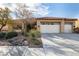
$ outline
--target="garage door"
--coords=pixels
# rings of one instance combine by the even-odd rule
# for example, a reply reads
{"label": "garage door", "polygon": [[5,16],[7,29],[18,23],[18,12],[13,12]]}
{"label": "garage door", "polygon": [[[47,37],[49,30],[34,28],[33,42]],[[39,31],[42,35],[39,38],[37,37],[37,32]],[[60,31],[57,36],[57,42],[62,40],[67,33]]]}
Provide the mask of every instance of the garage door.
{"label": "garage door", "polygon": [[41,33],[60,33],[60,24],[58,23],[52,23],[48,22],[50,23],[41,23],[40,28]]}
{"label": "garage door", "polygon": [[72,33],[72,24],[70,23],[66,23],[64,26],[64,33]]}

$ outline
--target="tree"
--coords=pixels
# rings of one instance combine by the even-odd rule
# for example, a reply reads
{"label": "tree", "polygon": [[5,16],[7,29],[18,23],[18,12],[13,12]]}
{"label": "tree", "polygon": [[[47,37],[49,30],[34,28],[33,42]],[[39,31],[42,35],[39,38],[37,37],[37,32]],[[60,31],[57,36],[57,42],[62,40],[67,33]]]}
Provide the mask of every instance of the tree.
{"label": "tree", "polygon": [[26,32],[27,30],[27,26],[29,22],[30,24],[30,22],[33,17],[32,18],[33,14],[33,11],[32,11],[28,9],[29,7],[25,4],[16,4],[17,8],[16,9],[16,15],[18,18],[23,20],[22,29],[22,31]]}
{"label": "tree", "polygon": [[11,11],[6,7],[4,8],[0,8],[0,32],[2,30],[5,25],[6,27],[6,24],[10,23],[10,19],[11,19],[10,13]]}

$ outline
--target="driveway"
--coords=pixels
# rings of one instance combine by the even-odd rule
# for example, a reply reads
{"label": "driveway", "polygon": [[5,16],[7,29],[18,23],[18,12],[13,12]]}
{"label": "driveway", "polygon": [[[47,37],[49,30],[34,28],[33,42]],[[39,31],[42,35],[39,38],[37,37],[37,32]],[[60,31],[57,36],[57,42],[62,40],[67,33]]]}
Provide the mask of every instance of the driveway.
{"label": "driveway", "polygon": [[52,56],[50,55],[55,56],[79,56],[79,34],[42,34],[42,35],[41,39],[42,37],[43,46],[45,54],[45,55],[49,55]]}
{"label": "driveway", "polygon": [[43,48],[30,48],[27,46],[0,46],[0,56],[79,56],[79,34],[42,34],[42,37],[41,37],[43,44]]}

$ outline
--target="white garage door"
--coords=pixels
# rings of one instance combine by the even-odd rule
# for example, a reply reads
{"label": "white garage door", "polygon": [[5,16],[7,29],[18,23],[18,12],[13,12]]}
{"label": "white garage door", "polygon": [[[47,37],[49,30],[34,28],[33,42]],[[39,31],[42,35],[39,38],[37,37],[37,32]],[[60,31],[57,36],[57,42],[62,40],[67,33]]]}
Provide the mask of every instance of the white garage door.
{"label": "white garage door", "polygon": [[60,24],[58,23],[44,23],[40,25],[40,29],[41,33],[60,33]]}
{"label": "white garage door", "polygon": [[64,33],[72,33],[72,24],[70,23],[66,23],[64,26]]}

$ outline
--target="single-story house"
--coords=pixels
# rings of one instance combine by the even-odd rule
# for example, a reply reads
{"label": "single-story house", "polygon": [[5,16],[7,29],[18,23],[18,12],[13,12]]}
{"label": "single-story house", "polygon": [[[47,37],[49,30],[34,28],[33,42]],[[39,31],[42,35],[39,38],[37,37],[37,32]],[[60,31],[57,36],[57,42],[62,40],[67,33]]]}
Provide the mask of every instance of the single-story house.
{"label": "single-story house", "polygon": [[[33,19],[29,22],[33,22],[31,23],[35,22],[36,24],[37,29],[42,33],[72,33],[73,32],[73,28],[77,26],[75,25],[77,20],[78,19],[69,18],[65,18],[51,17],[42,17],[40,18],[31,18]],[[19,23],[22,27],[23,22],[25,22],[25,21],[21,19],[22,20],[14,20],[15,24],[14,22],[14,26],[18,25]],[[9,28],[9,27],[8,26],[8,28]]]}

